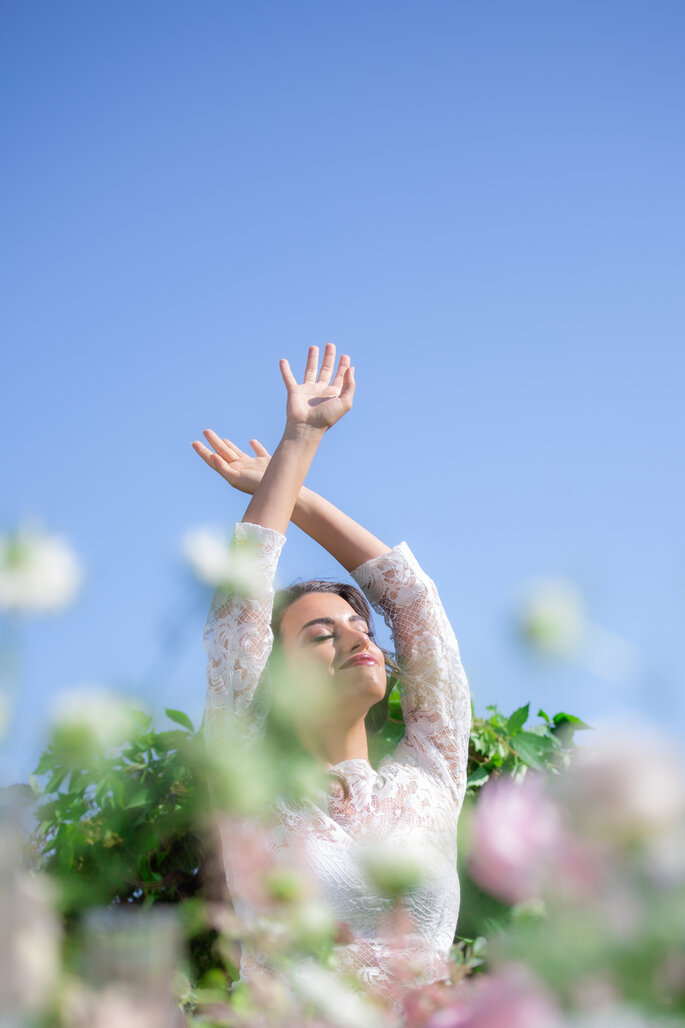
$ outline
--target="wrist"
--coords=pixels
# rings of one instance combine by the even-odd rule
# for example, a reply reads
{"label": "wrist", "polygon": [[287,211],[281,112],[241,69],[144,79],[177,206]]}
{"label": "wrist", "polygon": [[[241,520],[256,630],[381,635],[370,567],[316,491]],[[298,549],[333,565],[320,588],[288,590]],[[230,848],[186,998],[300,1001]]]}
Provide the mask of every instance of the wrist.
{"label": "wrist", "polygon": [[316,427],[300,422],[295,422],[287,421],[282,438],[283,441],[299,443],[317,446],[325,432],[324,428]]}

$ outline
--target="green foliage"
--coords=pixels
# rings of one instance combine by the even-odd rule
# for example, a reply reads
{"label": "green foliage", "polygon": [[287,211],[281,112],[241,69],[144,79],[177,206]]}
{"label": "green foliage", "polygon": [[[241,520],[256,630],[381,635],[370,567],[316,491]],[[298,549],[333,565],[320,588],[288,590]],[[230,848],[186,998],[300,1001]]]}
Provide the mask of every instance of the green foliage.
{"label": "green foliage", "polygon": [[177,711],[166,712],[175,722],[185,724],[182,730],[153,731],[150,718],[138,711],[137,728],[130,739],[114,753],[100,752],[76,754],[52,741],[41,757],[33,775],[49,777],[42,789],[43,802],[37,807],[38,826],[34,836],[34,847],[41,864],[60,881],[64,911],[68,914],[93,905],[110,902],[175,902],[193,892],[198,867],[196,830],[199,783],[193,770],[197,762],[193,753],[198,743],[191,721]]}
{"label": "green foliage", "polygon": [[489,717],[473,717],[470,738],[467,784],[467,794],[473,795],[490,777],[504,772],[513,775],[519,774],[526,768],[543,771],[557,772],[567,766],[575,732],[591,727],[576,717],[565,713],[558,713],[551,718],[541,709],[537,712],[542,722],[524,730],[529,718],[529,705],[516,709],[507,719],[495,705],[488,705]]}
{"label": "green foliage", "polygon": [[[575,731],[590,728],[581,719],[565,713],[557,713],[551,718],[542,709],[537,712],[542,722],[524,730],[529,718],[530,703],[513,711],[508,718],[501,714],[496,705],[490,705],[486,708],[490,713],[488,717],[472,717],[467,775],[467,794],[472,795],[491,777],[503,773],[516,774],[527,768],[557,772],[567,765]],[[401,703],[401,683],[396,683],[389,696],[386,721],[378,731],[371,734],[369,742],[371,761],[375,765],[386,755],[392,753],[404,734],[404,725]]]}
{"label": "green foliage", "polygon": [[39,798],[35,811],[37,826],[29,843],[30,863],[45,870],[57,881],[60,905],[68,929],[75,928],[80,913],[92,907],[113,904],[183,903],[188,915],[184,919],[195,977],[220,962],[212,952],[215,935],[189,901],[200,889],[211,837],[202,828],[210,808],[204,742],[185,713],[167,709],[167,716],[182,728],[155,732],[148,715],[135,710],[130,738],[113,752],[64,745],[64,733],[57,732],[41,757],[30,781]]}
{"label": "green foliage", "polygon": [[[215,945],[217,935],[205,916],[202,884],[212,851],[213,835],[205,829],[212,807],[210,793],[233,797],[242,780],[256,777],[239,754],[219,769],[211,764],[201,731],[196,733],[191,721],[183,711],[167,709],[166,714],[175,727],[169,730],[154,730],[150,716],[132,710],[127,738],[121,746],[96,746],[87,734],[63,729],[56,731],[31,777],[37,825],[30,844],[30,863],[48,871],[58,884],[62,912],[69,928],[89,907],[125,903],[180,903],[191,956],[192,986],[214,969],[226,979],[237,977],[235,962]],[[488,718],[473,717],[468,768],[468,792],[474,796],[489,777],[503,772],[518,773],[525,767],[558,770],[566,764],[574,730],[588,727],[572,715],[558,714],[551,718],[540,710],[541,724],[526,729],[530,710],[527,704],[506,717],[491,705]],[[393,751],[404,733],[400,684],[395,685],[388,699],[386,719],[378,731],[369,734],[372,763]],[[483,933],[477,920],[465,929],[475,937]],[[276,734],[276,755],[289,742]],[[275,785],[263,767],[269,789]]]}

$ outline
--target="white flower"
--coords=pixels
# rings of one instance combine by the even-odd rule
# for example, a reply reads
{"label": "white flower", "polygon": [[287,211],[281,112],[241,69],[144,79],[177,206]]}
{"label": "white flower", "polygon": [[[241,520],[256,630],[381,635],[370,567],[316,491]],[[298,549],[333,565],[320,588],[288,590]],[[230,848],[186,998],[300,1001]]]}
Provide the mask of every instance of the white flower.
{"label": "white flower", "polygon": [[117,747],[129,739],[140,727],[139,721],[128,700],[109,691],[104,686],[85,686],[62,693],[57,699],[52,712],[56,735],[63,746],[80,751],[101,751]]}
{"label": "white flower", "polygon": [[357,993],[347,986],[333,973],[312,962],[302,962],[293,969],[292,974],[293,983],[301,998],[307,1003],[312,1005],[335,1028],[388,1028],[388,1020],[372,1007]]}
{"label": "white flower", "polygon": [[372,884],[383,896],[396,897],[417,888],[435,874],[436,862],[427,846],[418,846],[402,839],[390,839],[368,843],[360,852],[360,862],[364,871]]}
{"label": "white flower", "polygon": [[569,771],[559,783],[559,788],[582,827],[592,835],[622,843],[638,839],[647,840],[656,835],[673,833],[685,812],[685,782],[674,739],[643,728],[626,727],[619,729],[612,727],[596,729],[591,746],[579,748]]}
{"label": "white flower", "polygon": [[80,563],[68,543],[61,537],[49,534],[36,526],[22,526],[12,535],[0,535],[0,610],[32,614],[49,613],[64,609],[73,601],[82,583],[83,576]]}
{"label": "white flower", "polygon": [[571,656],[576,652],[583,638],[586,627],[585,605],[581,593],[571,581],[563,579],[537,579],[526,587],[524,598],[519,603],[518,620],[521,633],[529,644],[545,653],[555,656]]}
{"label": "white flower", "polygon": [[183,554],[195,576],[203,583],[215,588],[219,586],[242,595],[249,594],[254,591],[254,559],[250,549],[244,547],[239,550],[231,549],[226,534],[219,529],[209,526],[202,526],[186,531],[183,536],[181,546]]}
{"label": "white flower", "polygon": [[0,829],[0,924],[8,945],[4,947],[4,957],[0,964],[0,1009],[15,1014],[38,1014],[52,998],[58,979],[60,959],[61,932],[60,923],[54,910],[56,898],[50,881],[44,875],[34,875],[20,867],[21,835],[17,825],[4,819]]}

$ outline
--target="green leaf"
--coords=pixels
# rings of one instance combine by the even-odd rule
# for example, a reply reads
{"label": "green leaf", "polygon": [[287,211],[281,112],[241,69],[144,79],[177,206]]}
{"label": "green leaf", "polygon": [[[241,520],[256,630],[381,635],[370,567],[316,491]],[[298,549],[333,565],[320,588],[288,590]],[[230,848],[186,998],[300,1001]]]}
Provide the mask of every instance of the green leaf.
{"label": "green leaf", "polygon": [[525,764],[536,769],[544,770],[548,767],[545,759],[551,752],[553,745],[551,740],[533,733],[524,731],[519,733],[511,743],[520,758]]}
{"label": "green leaf", "polygon": [[114,803],[119,806],[123,806],[124,800],[124,781],[119,777],[113,774],[110,778],[111,788]]}
{"label": "green leaf", "polygon": [[549,726],[551,720],[548,714],[540,707],[537,714],[538,717],[542,717]]}
{"label": "green leaf", "polygon": [[591,730],[591,726],[587,724],[577,717],[566,713],[558,713],[553,716],[554,729],[553,730],[565,725],[573,726],[574,729],[579,730]]}
{"label": "green leaf", "polygon": [[507,731],[511,734],[515,734],[519,732],[527,720],[529,715],[530,702],[526,705],[515,710],[509,718],[506,725]]}
{"label": "green leaf", "polygon": [[479,767],[467,777],[467,787],[480,787],[487,781],[490,776],[489,772],[484,766]]}
{"label": "green leaf", "polygon": [[156,733],[152,744],[155,750],[159,753],[166,753],[171,750],[176,750],[179,746],[183,746],[188,738],[188,734],[176,729]]}
{"label": "green leaf", "polygon": [[71,770],[71,768],[67,766],[56,768],[45,788],[45,794],[56,792],[69,774]]}
{"label": "green leaf", "polygon": [[136,792],[124,805],[124,809],[127,810],[139,807],[149,806],[150,800],[150,794],[147,788]]}
{"label": "green leaf", "polygon": [[186,714],[181,711],[168,708],[165,708],[165,712],[168,718],[174,722],[187,728],[193,733],[195,730],[192,721]]}
{"label": "green leaf", "polygon": [[60,764],[60,757],[48,749],[41,756],[38,764],[33,773],[35,775],[41,775],[54,768]]}

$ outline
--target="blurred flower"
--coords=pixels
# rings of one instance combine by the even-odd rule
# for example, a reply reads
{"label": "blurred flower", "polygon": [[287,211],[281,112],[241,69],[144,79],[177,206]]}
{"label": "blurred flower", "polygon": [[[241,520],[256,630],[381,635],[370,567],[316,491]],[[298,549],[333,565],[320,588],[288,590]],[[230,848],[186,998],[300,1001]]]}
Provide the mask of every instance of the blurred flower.
{"label": "blurred flower", "polygon": [[227,590],[243,595],[249,594],[254,591],[255,572],[253,555],[249,547],[231,548],[229,538],[219,529],[209,526],[201,526],[187,531],[183,534],[181,545],[183,555],[190,566],[192,572],[199,581],[215,588],[220,586]]}
{"label": "blurred flower", "polygon": [[12,535],[0,535],[0,610],[31,614],[57,612],[67,607],[73,600],[81,585],[83,576],[79,561],[67,542],[61,537],[48,534],[37,526],[22,526]]}
{"label": "blurred flower", "polygon": [[520,631],[525,640],[535,648],[554,656],[570,656],[576,651],[582,640],[586,625],[585,605],[580,591],[571,581],[563,579],[536,579],[527,586],[523,598],[520,602],[517,617]]}
{"label": "blurred flower", "polygon": [[452,1005],[433,1015],[427,1023],[425,1028],[561,1028],[563,1021],[552,996],[532,975],[522,964],[511,964],[501,967],[496,973],[480,975],[458,987],[457,994],[460,998]]}
{"label": "blurred flower", "polygon": [[633,688],[638,684],[640,676],[640,655],[637,647],[624,637],[589,620],[582,594],[572,581],[559,578],[541,578],[529,582],[523,589],[516,616],[520,634],[531,647],[551,657],[562,658],[600,678],[609,684],[623,688]]}
{"label": "blurred flower", "polygon": [[391,898],[395,898],[415,889],[434,874],[435,864],[428,847],[420,847],[405,840],[370,841],[361,851],[360,856],[361,865],[371,883],[380,894]]}
{"label": "blurred flower", "polygon": [[550,798],[540,778],[529,775],[521,781],[502,776],[487,783],[483,789],[471,821],[468,863],[469,872],[477,883],[494,895],[510,903],[518,903],[538,896],[550,872],[568,846],[560,810]]}
{"label": "blurred flower", "polygon": [[104,686],[85,686],[61,693],[53,706],[52,717],[55,724],[54,735],[55,745],[68,751],[75,756],[105,751],[118,747],[136,735],[141,726],[141,712],[133,708],[128,700],[109,691]]}
{"label": "blurred flower", "polygon": [[54,907],[56,898],[47,877],[34,875],[20,867],[21,839],[18,821],[14,822],[11,811],[3,811],[0,827],[0,922],[2,929],[0,936],[0,1010],[12,1017],[12,1013],[38,1014],[51,999],[57,984],[60,959],[61,929]]}
{"label": "blurred flower", "polygon": [[130,993],[126,988],[119,985],[111,985],[101,990],[95,990],[74,981],[65,991],[62,1003],[62,1013],[66,1028],[167,1028],[172,1022],[173,1012],[168,1005]]}
{"label": "blurred flower", "polygon": [[389,1028],[392,1022],[373,1007],[359,994],[344,984],[338,976],[310,960],[296,965],[292,972],[293,985],[304,1002],[310,1004],[326,1019],[326,1023],[334,1028]]}
{"label": "blurred flower", "polygon": [[636,840],[648,840],[653,844],[654,836],[671,834],[685,811],[685,783],[680,763],[674,751],[674,742],[667,737],[633,729],[620,732],[613,730],[594,735],[592,748],[580,748],[568,773],[559,784],[561,794],[580,829],[593,837],[623,844]]}

